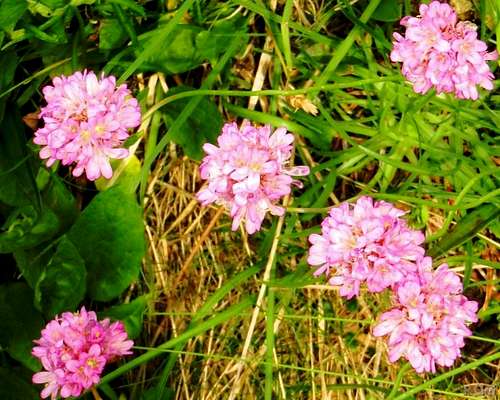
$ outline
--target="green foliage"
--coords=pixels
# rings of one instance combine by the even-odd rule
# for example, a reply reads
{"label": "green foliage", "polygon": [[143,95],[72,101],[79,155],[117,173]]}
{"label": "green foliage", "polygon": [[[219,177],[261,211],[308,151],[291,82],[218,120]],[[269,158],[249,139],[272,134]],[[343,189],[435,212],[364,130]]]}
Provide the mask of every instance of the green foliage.
{"label": "green foliage", "polygon": [[32,341],[39,338],[41,329],[44,325],[42,315],[33,307],[33,291],[24,283],[12,283],[8,284],[0,285],[0,345],[8,352],[10,356],[19,361],[30,369],[35,371],[39,368],[39,364],[30,353],[33,346]]}
{"label": "green foliage", "polygon": [[[222,116],[215,104],[205,97],[203,97],[186,120],[174,133],[170,138],[172,141],[180,145],[188,156],[196,160],[200,160],[204,154],[202,147],[204,143],[214,143],[222,128],[224,121]],[[163,111],[167,126],[171,126],[188,104],[190,100],[188,97],[171,102],[162,109]],[[179,86],[169,91],[169,94],[173,95],[192,89],[185,87]]]}
{"label": "green foliage", "polygon": [[127,39],[127,35],[121,23],[118,19],[106,19],[102,20],[99,32],[99,48],[102,50],[109,50],[117,48],[123,45]]}
{"label": "green foliage", "polygon": [[11,32],[15,26],[17,22],[24,14],[28,7],[28,2],[25,0],[3,0],[0,4],[0,28],[7,32]]}
{"label": "green foliage", "polygon": [[112,179],[108,180],[102,177],[96,180],[96,186],[98,190],[102,191],[112,186],[120,186],[125,192],[134,194],[139,184],[141,168],[141,163],[135,155],[123,160],[112,160],[111,162],[114,172]]}
{"label": "green foliage", "polygon": [[234,39],[236,34],[245,32],[245,25],[238,18],[235,22],[229,21],[218,23],[210,30],[206,30],[194,25],[182,24],[176,27],[174,33],[175,40],[170,41],[167,45],[150,57],[147,61],[151,69],[163,71],[166,73],[181,73],[195,68],[207,61],[214,62],[218,56],[222,54]]}
{"label": "green foliage", "polygon": [[26,150],[24,135],[24,128],[21,123],[21,118],[18,110],[15,108],[7,113],[0,123],[0,188],[0,202],[8,206],[15,207],[28,206],[32,204],[39,206],[39,196],[29,156]]}
{"label": "green foliage", "polygon": [[86,286],[86,274],[85,265],[75,246],[64,235],[58,245],[54,255],[41,273],[38,279],[35,290],[35,305],[49,318],[64,311],[75,310],[83,299],[85,294]]}
{"label": "green foliage", "polygon": [[121,304],[110,308],[104,311],[99,314],[100,317],[106,317],[112,320],[119,320],[123,322],[129,337],[134,340],[141,333],[143,321],[143,316],[147,307],[148,299],[148,295],[143,295],[126,304]]}
{"label": "green foliage", "polygon": [[500,207],[493,204],[484,204],[473,212],[462,218],[453,230],[452,230],[429,250],[428,255],[434,257],[441,255],[463,243],[474,236],[480,231],[486,227],[491,223],[498,220],[500,213]]}
{"label": "green foliage", "polygon": [[402,4],[400,0],[382,0],[381,2],[371,17],[375,20],[386,22],[390,22],[399,21],[402,15]]}
{"label": "green foliage", "polygon": [[118,185],[98,194],[84,210],[67,235],[78,250],[85,263],[87,271],[87,288],[88,294],[93,300],[107,301],[119,296],[138,276],[142,259],[145,249],[144,231],[142,219],[142,211],[133,194],[126,192]]}
{"label": "green foliage", "polygon": [[[218,335],[220,326],[224,329],[217,342],[238,363],[253,298],[241,298],[241,294],[263,286],[263,300],[257,315],[257,326],[266,328],[252,336],[252,377],[256,395],[269,399],[285,393],[320,391],[314,377],[318,373],[327,377],[330,371],[307,371],[294,364],[293,355],[302,361],[317,350],[314,342],[310,350],[304,348],[305,327],[324,342],[340,337],[355,359],[361,346],[370,358],[374,349],[363,345],[371,321],[352,322],[350,314],[366,314],[366,299],[333,302],[335,296],[309,288],[325,280],[313,277],[306,261],[307,237],[316,231],[329,206],[364,193],[408,209],[406,217],[412,226],[426,230],[428,254],[464,271],[464,283],[478,302],[499,282],[492,278],[482,279],[485,267],[499,269],[498,263],[486,256],[498,242],[498,140],[500,112],[496,110],[498,91],[482,91],[480,101],[464,101],[445,95],[416,95],[388,59],[393,33],[401,16],[417,11],[412,1],[384,0],[336,3],[280,1],[274,10],[267,1],[243,0],[224,2],[186,0],[162,2],[122,0],[0,0],[0,250],[2,261],[0,280],[0,399],[38,399],[25,366],[35,371],[40,366],[30,355],[33,339],[39,337],[42,325],[55,314],[85,305],[98,311],[100,316],[123,320],[130,336],[137,338],[137,346],[148,346],[149,332],[141,330],[146,311],[153,322],[166,308],[140,281],[127,296],[119,297],[138,278],[145,249],[143,222],[151,220],[136,201],[139,183],[141,203],[149,204],[149,170],[169,169],[179,160],[164,153],[171,141],[179,145],[186,156],[200,161],[204,142],[215,142],[224,120],[244,119],[286,127],[296,135],[295,164],[314,162],[313,174],[302,180],[305,188],[294,190],[267,280],[263,270],[270,256],[275,231],[267,219],[262,232],[248,239],[253,266],[208,264],[222,284],[212,293],[175,335],[167,328],[165,343],[129,360],[103,378],[105,383],[120,377],[120,386],[141,400],[174,398],[178,357],[191,342],[196,353],[204,350],[202,334]],[[44,167],[31,140],[34,132],[21,121],[43,105],[40,89],[54,76],[86,68],[115,75],[136,94],[143,107],[145,128],[132,136],[125,146],[140,141],[133,158],[113,161],[114,178],[91,183],[72,177],[66,166]],[[349,381],[362,383],[327,385],[327,390],[371,390],[404,398],[439,389],[441,396],[456,389],[456,382],[468,379],[457,375],[498,360],[497,341],[488,337],[491,348],[464,349],[463,363],[426,379],[402,372],[393,383],[376,377],[368,386],[354,365],[344,366]],[[472,18],[479,26],[478,33],[492,51],[500,32],[500,9],[496,0],[475,1]],[[490,299],[480,312],[481,323],[473,326],[475,336],[488,335],[500,317],[498,301]],[[165,358],[140,379],[126,377],[125,373],[155,358]],[[252,110],[247,104],[256,76],[264,80],[257,106]],[[165,93],[159,86],[149,93],[150,73],[163,72],[169,90]],[[199,353],[188,356],[196,370],[209,356]],[[314,117],[301,106],[309,101],[319,109]],[[280,312],[286,312],[279,332],[273,332]],[[390,300],[379,297],[374,307],[387,308]],[[209,248],[211,257],[227,250],[222,243],[218,249]],[[290,382],[288,371],[293,369],[301,384]],[[109,385],[102,392],[111,399],[117,397]],[[271,60],[265,73],[259,70],[260,61]],[[320,357],[310,364],[325,369]],[[225,233],[227,217],[216,229]],[[487,378],[490,370],[483,368],[480,377]],[[197,273],[197,257],[193,259],[193,274]],[[342,357],[328,365],[343,365]],[[383,375],[384,358],[378,358]],[[283,383],[276,383],[278,370]],[[323,360],[333,360],[331,352]]]}
{"label": "green foliage", "polygon": [[9,369],[4,367],[0,367],[0,382],[2,383],[0,386],[0,398],[3,400],[35,400],[39,399],[39,394],[33,384],[27,379],[23,379],[20,375],[18,371]]}

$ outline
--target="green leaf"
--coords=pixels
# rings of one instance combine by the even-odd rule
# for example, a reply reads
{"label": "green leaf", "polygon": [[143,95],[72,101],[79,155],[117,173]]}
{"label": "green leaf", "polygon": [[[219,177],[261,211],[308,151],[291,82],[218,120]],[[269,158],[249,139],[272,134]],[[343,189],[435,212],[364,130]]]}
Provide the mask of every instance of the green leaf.
{"label": "green leaf", "polygon": [[33,340],[40,337],[40,332],[44,325],[43,319],[41,315],[33,306],[33,291],[24,283],[14,283],[12,284],[0,285],[0,345],[6,349],[10,356],[19,361],[33,371],[39,369],[39,362],[30,354],[33,346]]}
{"label": "green leaf", "polygon": [[372,15],[372,19],[385,22],[392,22],[400,20],[402,15],[402,3],[398,0],[382,0],[377,8]]}
{"label": "green leaf", "polygon": [[[188,156],[196,160],[201,160],[204,154],[202,148],[203,144],[209,142],[214,144],[220,132],[224,122],[223,118],[216,105],[204,96],[199,102],[194,110],[187,119],[171,138],[171,140],[180,145]],[[162,109],[167,125],[172,125],[190,101],[190,98],[183,98],[168,104]],[[169,95],[192,89],[187,87],[176,87],[169,91]]]}
{"label": "green leaf", "polygon": [[55,235],[59,229],[59,222],[57,216],[50,209],[46,208],[41,212],[37,211],[34,206],[26,206],[15,210],[11,213],[3,227],[3,231],[0,235],[0,253],[9,253],[17,250],[29,248],[40,244],[46,241]]}
{"label": "green leaf", "polygon": [[111,179],[100,178],[95,181],[96,186],[99,191],[103,191],[113,186],[120,186],[128,193],[135,193],[140,181],[141,163],[137,157],[134,154],[132,157],[121,160],[112,160],[111,163],[114,173]]}
{"label": "green leaf", "polygon": [[58,246],[55,254],[41,274],[35,289],[35,305],[49,318],[63,311],[74,310],[84,298],[86,287],[86,272],[84,262],[75,246],[64,236]]}
{"label": "green leaf", "polygon": [[39,395],[36,386],[31,383],[27,375],[24,380],[20,375],[19,371],[0,367],[0,398],[3,400],[39,400]]}
{"label": "green leaf", "polygon": [[71,226],[78,216],[78,210],[76,200],[72,194],[63,183],[60,178],[53,174],[48,184],[44,189],[42,193],[42,199],[43,205],[53,211],[56,215],[58,219],[58,232],[64,232]]}
{"label": "green leaf", "polygon": [[144,8],[134,0],[107,0],[108,3],[111,3],[119,5],[125,9],[127,9],[134,12],[139,15],[145,17],[146,15]]}
{"label": "green leaf", "polygon": [[138,276],[145,249],[144,227],[142,217],[142,209],[137,203],[134,195],[123,190],[122,186],[116,186],[98,194],[83,211],[67,235],[78,250],[85,262],[87,270],[87,290],[90,297],[95,300],[108,301],[120,295]]}
{"label": "green leaf", "polygon": [[27,9],[28,5],[26,0],[2,0],[0,3],[0,29],[9,32],[13,30],[18,20],[22,17],[24,13]]}
{"label": "green leaf", "polygon": [[139,336],[141,332],[143,323],[143,316],[146,309],[148,298],[146,294],[135,299],[131,302],[127,304],[121,304],[110,308],[98,314],[101,317],[106,317],[112,320],[119,320],[123,322],[127,331],[129,338],[133,339]]}
{"label": "green leaf", "polygon": [[[170,74],[186,72],[199,66],[208,60],[214,63],[217,56],[224,53],[231,42],[233,41],[236,34],[241,33],[246,29],[246,24],[239,20],[229,22],[227,21],[216,24],[214,28],[210,30],[204,30],[201,28],[193,25],[183,24],[178,25],[175,29],[175,39],[168,43],[162,51],[157,53],[150,57],[147,61],[150,65],[150,70],[160,70]],[[149,36],[143,35],[142,40]],[[154,35],[151,31],[150,35]]]}
{"label": "green leaf", "polygon": [[21,122],[21,117],[18,111],[15,107],[11,106],[12,110],[6,114],[0,124],[0,202],[13,207],[35,204],[39,203],[39,195],[31,165],[30,163],[31,159],[26,150],[26,141],[24,135],[24,127]]}
{"label": "green leaf", "polygon": [[454,228],[428,251],[428,255],[432,257],[437,257],[458,246],[474,236],[483,229],[496,220],[500,215],[500,207],[493,204],[484,204],[457,222]]}
{"label": "green leaf", "polygon": [[175,28],[174,33],[175,40],[170,41],[161,52],[157,52],[147,60],[152,65],[153,69],[158,69],[170,74],[181,73],[192,69],[202,64],[203,60],[197,52],[195,41],[197,34],[201,32],[201,28],[192,25],[180,24]]}
{"label": "green leaf", "polygon": [[22,249],[16,250],[13,254],[18,268],[25,279],[31,288],[34,290],[42,273],[50,261],[53,254],[50,247],[42,244],[42,245],[26,249]]}
{"label": "green leaf", "polygon": [[107,19],[103,19],[101,22],[99,32],[99,48],[102,50],[108,50],[117,48],[123,45],[127,39],[127,33],[118,19],[111,18]]}
{"label": "green leaf", "polygon": [[42,208],[38,209],[31,205],[21,207],[13,210],[9,216],[6,222],[0,231],[0,253],[7,253],[32,247],[40,244],[46,242],[58,234],[62,233],[68,229],[76,219],[78,212],[75,199],[58,177],[53,175],[45,186],[41,196],[42,200]]}

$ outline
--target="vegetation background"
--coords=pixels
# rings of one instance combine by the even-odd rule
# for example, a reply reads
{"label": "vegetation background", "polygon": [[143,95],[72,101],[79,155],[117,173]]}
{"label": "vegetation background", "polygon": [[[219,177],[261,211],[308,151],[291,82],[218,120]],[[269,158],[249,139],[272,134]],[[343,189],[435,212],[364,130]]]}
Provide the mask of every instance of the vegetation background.
{"label": "vegetation background", "polygon": [[[396,399],[491,398],[499,386],[499,347],[500,297],[498,292],[500,191],[498,183],[499,86],[476,101],[457,100],[447,95],[417,95],[402,79],[397,65],[390,63],[391,37],[403,15],[418,14],[418,4],[410,0],[239,0],[219,1],[197,0],[0,0],[0,391],[0,399],[37,399],[39,388],[30,383],[32,373],[41,367],[30,355],[31,341],[39,336],[41,327],[56,314],[84,304],[106,316],[123,320],[136,343],[134,355],[107,373],[98,389],[104,399]],[[406,210],[411,226],[426,231],[426,247],[437,265],[445,261],[464,278],[465,295],[480,302],[480,320],[454,368],[420,376],[388,361],[385,345],[370,334],[373,321],[390,304],[388,295],[364,294],[348,302],[322,280],[313,278],[306,262],[308,234],[315,232],[330,207],[364,194],[389,201]],[[115,75],[132,89],[143,107],[143,124],[128,142],[132,156],[116,164],[113,180],[93,183],[73,178],[66,167],[47,169],[40,161],[32,137],[38,123],[37,113],[43,102],[41,89],[52,77],[84,69]],[[200,207],[193,195],[201,186],[198,170],[202,143],[215,140],[225,120],[244,120],[286,127],[296,135],[295,162],[313,168],[302,189],[294,191],[284,218],[267,219],[261,232],[249,238],[243,230],[231,233],[229,216],[219,207]],[[454,0],[459,16],[477,23],[481,38],[493,49],[500,30],[500,3],[496,0]]]}

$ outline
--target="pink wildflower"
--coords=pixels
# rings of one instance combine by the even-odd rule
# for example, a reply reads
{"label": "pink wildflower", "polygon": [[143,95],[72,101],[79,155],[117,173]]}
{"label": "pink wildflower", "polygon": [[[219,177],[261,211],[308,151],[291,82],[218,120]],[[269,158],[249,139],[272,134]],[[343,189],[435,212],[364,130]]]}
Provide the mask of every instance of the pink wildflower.
{"label": "pink wildflower", "polygon": [[70,77],[63,76],[55,77],[51,84],[42,89],[47,105],[41,109],[40,116],[44,121],[44,126],[35,132],[34,143],[44,146],[40,152],[40,157],[45,160],[48,167],[58,160],[64,165],[77,164],[72,172],[74,176],[80,176],[84,171],[88,179],[94,180],[102,176],[109,179],[113,175],[109,159],[127,158],[128,150],[120,147],[129,136],[129,129],[137,127],[141,120],[140,110],[137,100],[133,97],[125,84],[116,87],[116,81],[113,76],[97,78],[93,72],[75,72]]}
{"label": "pink wildflower", "polygon": [[198,200],[204,205],[215,203],[222,204],[228,207],[233,220],[232,229],[236,231],[241,221],[245,220],[245,226],[248,233],[252,234],[259,230],[265,216],[269,212],[274,215],[282,216],[286,209],[276,204],[280,199],[291,192],[291,185],[301,186],[301,183],[293,179],[292,176],[303,176],[309,174],[309,169],[305,167],[287,167],[292,151],[293,135],[287,133],[286,128],[278,128],[272,134],[270,126],[256,127],[245,121],[240,128],[234,122],[225,124],[218,139],[218,146],[207,143],[203,148],[207,154],[203,160],[200,168],[201,178],[208,181],[208,186],[199,191],[197,195]]}
{"label": "pink wildflower", "polygon": [[45,384],[40,397],[56,399],[59,394],[63,398],[80,396],[83,392],[99,382],[101,374],[106,364],[116,358],[130,353],[134,341],[129,340],[121,322],[115,322],[111,324],[109,320],[98,321],[95,312],[89,312],[83,307],[80,312],[72,313],[67,312],[49,322],[41,333],[42,337],[34,342],[38,345],[33,348],[32,354],[40,360],[45,371],[33,374],[33,382]]}
{"label": "pink wildflower", "polygon": [[388,336],[389,359],[392,363],[402,357],[408,360],[417,372],[436,372],[436,366],[451,366],[460,355],[460,350],[464,345],[464,338],[472,334],[466,324],[477,321],[476,315],[478,304],[474,301],[470,301],[461,294],[462,284],[459,277],[444,264],[434,271],[432,269],[432,261],[430,256],[417,260],[417,271],[414,276],[410,276],[395,288],[393,297],[394,307],[389,311],[382,314],[379,322],[372,331],[375,336]]}
{"label": "pink wildflower", "polygon": [[425,238],[421,232],[409,229],[405,221],[400,218],[404,212],[383,201],[373,203],[372,199],[368,197],[362,197],[354,204],[344,203],[338,207],[332,209],[329,216],[323,220],[321,235],[315,234],[310,235],[309,240],[312,245],[309,250],[308,263],[313,266],[317,266],[316,276],[324,274],[328,277],[331,285],[340,286],[340,295],[351,298],[359,294],[360,285],[365,281],[370,292],[379,292],[388,287],[392,287],[416,269],[415,260],[425,252],[420,245]]}
{"label": "pink wildflower", "polygon": [[498,55],[495,51],[488,53],[486,44],[477,38],[476,26],[469,22],[457,22],[456,12],[448,4],[433,0],[429,5],[421,4],[419,17],[404,17],[400,23],[407,28],[404,36],[398,33],[394,34],[394,46],[390,56],[393,62],[402,62],[402,72],[406,79],[412,83],[415,93],[425,93],[433,87],[440,93],[454,93],[458,98],[477,99],[479,95],[477,85],[489,90],[493,89],[493,82],[494,76],[488,66],[487,61],[498,59]]}

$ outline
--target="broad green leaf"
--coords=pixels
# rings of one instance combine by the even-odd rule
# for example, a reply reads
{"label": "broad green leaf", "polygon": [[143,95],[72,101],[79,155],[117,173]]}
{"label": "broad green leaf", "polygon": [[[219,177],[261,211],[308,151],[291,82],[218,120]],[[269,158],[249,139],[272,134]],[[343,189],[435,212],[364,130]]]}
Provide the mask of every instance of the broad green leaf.
{"label": "broad green leaf", "polygon": [[123,322],[129,337],[132,339],[138,337],[141,332],[143,323],[143,316],[146,309],[148,299],[146,294],[135,299],[131,302],[127,304],[121,304],[110,308],[98,314],[101,317],[106,317],[112,320],[119,320]]}
{"label": "broad green leaf", "polygon": [[123,45],[127,39],[127,34],[121,23],[118,19],[108,18],[101,21],[99,32],[99,48],[102,50],[108,50],[117,48]]}
{"label": "broad green leaf", "polygon": [[28,5],[26,0],[2,0],[0,3],[0,29],[9,32],[13,30],[18,20],[22,17],[24,13],[27,9]]}
{"label": "broad green leaf", "polygon": [[36,386],[31,383],[31,375],[20,373],[19,369],[14,370],[9,368],[0,367],[0,398],[3,400],[39,400],[39,395]]}
{"label": "broad green leaf", "polygon": [[47,317],[51,317],[63,311],[71,311],[75,309],[84,298],[86,286],[86,272],[84,262],[75,246],[64,236],[58,246],[56,252],[48,264],[44,269],[37,283],[35,291],[35,304]]}
{"label": "broad green leaf", "polygon": [[428,255],[432,257],[436,257],[443,254],[452,249],[460,245],[475,235],[491,223],[497,220],[500,215],[500,207],[493,204],[484,204],[457,222],[454,228],[438,242],[429,249]]}
{"label": "broad green leaf", "polygon": [[90,297],[95,300],[108,301],[120,295],[138,276],[145,249],[144,231],[141,208],[138,204],[134,195],[125,191],[118,185],[98,194],[83,211],[67,235],[78,250],[85,263],[87,270],[87,290]]}
{"label": "broad green leaf", "polygon": [[72,194],[57,175],[52,175],[48,183],[44,188],[42,194],[42,200],[43,206],[52,210],[58,219],[58,232],[65,232],[71,226],[78,216],[78,210],[76,200]]}
{"label": "broad green leaf", "polygon": [[38,246],[26,249],[20,249],[13,252],[13,253],[17,266],[21,273],[23,278],[27,281],[28,285],[34,290],[42,273],[50,261],[53,254],[50,244],[42,244]]}
{"label": "broad green leaf", "polygon": [[172,74],[184,72],[192,69],[202,64],[204,60],[197,52],[195,41],[197,35],[203,30],[195,26],[184,24],[176,26],[174,33],[175,39],[166,44],[162,51],[158,52],[148,59],[148,63],[152,65],[153,69],[158,69],[167,73]]}
{"label": "broad green leaf", "polygon": [[26,206],[15,210],[10,214],[0,234],[0,253],[9,253],[17,250],[24,249],[39,245],[54,236],[59,231],[59,222],[57,216],[50,209],[46,208],[41,212],[37,211],[33,206]]}
{"label": "broad green leaf", "polygon": [[42,208],[38,209],[31,205],[21,207],[12,211],[4,225],[0,231],[0,253],[7,253],[32,247],[48,241],[55,236],[67,230],[76,219],[78,212],[75,199],[63,184],[57,176],[53,176],[46,185],[41,195],[42,201]]}
{"label": "broad green leaf", "polygon": [[40,338],[40,332],[44,325],[43,319],[41,315],[33,306],[33,293],[29,286],[24,283],[13,283],[11,284],[0,285],[0,345],[15,359],[19,361],[29,368],[34,371],[39,368],[39,363],[31,354],[34,339]]}
{"label": "broad green leaf", "polygon": [[183,24],[178,25],[175,29],[175,39],[168,43],[161,52],[158,52],[148,59],[151,69],[155,70],[158,69],[167,73],[181,73],[195,68],[207,61],[214,62],[217,56],[225,52],[230,43],[234,40],[235,35],[244,31],[246,25],[239,20],[232,22],[227,21],[216,24],[214,28],[210,30],[204,30],[201,28],[193,25]]}
{"label": "broad green leaf", "polygon": [[113,186],[120,186],[128,193],[134,193],[139,185],[141,169],[141,163],[135,155],[129,158],[121,160],[112,160],[111,163],[114,173],[112,179],[98,178],[95,183],[98,190],[102,191]]}
{"label": "broad green leaf", "polygon": [[31,164],[31,158],[26,149],[26,141],[24,135],[24,127],[21,122],[21,117],[17,109],[9,105],[12,109],[8,112],[0,123],[0,202],[13,207],[18,207],[35,204],[39,203],[38,189],[37,189]]}
{"label": "broad green leaf", "polygon": [[[180,145],[188,156],[196,160],[200,160],[204,154],[202,148],[203,144],[208,142],[214,143],[221,130],[224,122],[223,118],[216,105],[204,96],[197,105],[195,110],[191,113],[186,122],[175,133],[170,139]],[[176,119],[189,102],[190,98],[184,98],[170,103],[163,108],[165,119],[168,126],[172,125]],[[169,95],[192,89],[185,87],[177,87],[169,91]]]}
{"label": "broad green leaf", "polygon": [[402,15],[402,4],[400,0],[382,0],[377,8],[372,15],[372,19],[385,22],[392,22],[400,20]]}

